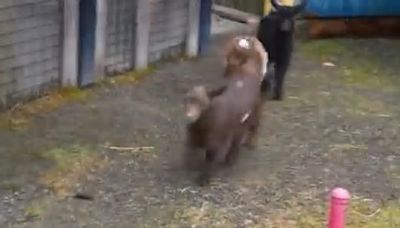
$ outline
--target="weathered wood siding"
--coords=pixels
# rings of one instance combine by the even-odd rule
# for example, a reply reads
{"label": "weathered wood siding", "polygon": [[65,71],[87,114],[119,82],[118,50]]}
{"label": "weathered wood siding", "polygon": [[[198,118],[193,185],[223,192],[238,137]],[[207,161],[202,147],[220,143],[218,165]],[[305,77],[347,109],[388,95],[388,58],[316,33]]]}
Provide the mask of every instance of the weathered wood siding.
{"label": "weathered wood siding", "polygon": [[[259,15],[262,15],[263,11],[264,4],[264,0],[212,0],[214,1],[214,3],[225,6],[234,8],[245,12],[252,13]],[[270,0],[266,0],[268,1]]]}
{"label": "weathered wood siding", "polygon": [[22,98],[24,99],[29,98],[50,87],[57,86],[60,80],[61,45],[62,15],[62,0],[0,0],[0,107],[4,107],[14,103]]}
{"label": "weathered wood siding", "polygon": [[188,16],[188,0],[150,0],[151,5],[150,12],[150,29],[149,52],[149,62],[154,62],[163,58],[183,52],[185,47],[185,42],[187,30]]}
{"label": "weathered wood siding", "polygon": [[136,22],[135,24],[136,16],[136,12],[137,0],[108,0],[107,3],[106,44],[106,73],[111,74],[120,73],[124,71],[132,69],[134,65],[135,40]]}
{"label": "weathered wood siding", "polygon": [[[83,49],[87,42],[82,42],[81,19],[85,17],[79,13],[93,14],[89,12],[82,5],[83,0],[0,0],[0,109],[7,107],[20,101],[39,96],[44,91],[61,86],[78,86],[83,75],[80,70],[83,64],[90,69],[88,74],[96,78],[90,78],[90,83],[101,80],[105,74],[116,74],[135,69],[147,68],[148,64],[175,55],[185,53],[190,56],[196,56],[198,48],[200,0],[96,0],[95,12],[96,18],[94,28],[94,47]],[[94,51],[94,57],[88,54],[84,55],[79,50]],[[92,59],[87,63],[82,56],[88,56]],[[89,66],[84,64],[90,64],[93,60],[94,64]]]}

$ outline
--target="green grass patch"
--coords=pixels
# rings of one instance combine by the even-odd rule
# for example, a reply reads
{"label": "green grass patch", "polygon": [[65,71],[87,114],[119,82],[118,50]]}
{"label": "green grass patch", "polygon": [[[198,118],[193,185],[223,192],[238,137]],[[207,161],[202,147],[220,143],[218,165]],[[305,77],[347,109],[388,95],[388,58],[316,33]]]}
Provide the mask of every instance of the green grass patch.
{"label": "green grass patch", "polygon": [[351,204],[349,212],[348,227],[351,228],[391,228],[400,227],[400,206],[399,202],[395,203],[391,203],[388,205],[382,205],[376,204],[371,201],[367,201],[357,200]]}
{"label": "green grass patch", "polygon": [[[393,228],[400,227],[400,202],[391,202],[386,205],[378,204],[370,200],[357,199],[353,199],[349,206],[346,221],[346,228]],[[313,205],[307,205],[296,203],[288,205],[288,207],[270,218],[270,227],[285,227],[308,228],[315,228],[326,227],[328,215],[328,204],[314,199]],[[287,224],[292,224],[289,226],[278,226],[284,222]]]}
{"label": "green grass patch", "polygon": [[0,189],[3,189],[7,191],[15,192],[19,190],[20,190],[21,186],[17,182],[13,181],[3,181],[1,182],[0,183]]}
{"label": "green grass patch", "polygon": [[202,207],[191,207],[175,210],[173,217],[174,222],[167,227],[182,226],[183,224],[188,226],[195,227],[234,227],[235,223],[230,220],[232,220],[231,216],[229,212],[223,208],[216,207],[212,204],[208,203],[203,203]]}
{"label": "green grass patch", "polygon": [[45,213],[47,208],[47,204],[41,201],[33,201],[30,205],[25,208],[24,217],[25,215],[25,220],[40,219]]}
{"label": "green grass patch", "polygon": [[316,58],[322,60],[331,60],[332,58],[336,58],[341,55],[344,54],[349,51],[344,42],[340,40],[334,39],[326,39],[322,40],[316,40],[304,42],[300,43],[299,48],[301,52],[310,57]]}
{"label": "green grass patch", "polygon": [[393,115],[393,109],[384,102],[380,100],[374,100],[369,98],[365,96],[360,95],[353,92],[344,92],[338,95],[338,99],[337,100],[338,104],[343,106],[348,114],[360,116],[370,116],[385,117],[389,117]]}
{"label": "green grass patch", "polygon": [[44,153],[43,157],[53,162],[53,166],[49,170],[42,174],[40,179],[41,183],[46,185],[50,189],[58,196],[63,197],[67,196],[76,183],[88,172],[95,169],[104,167],[106,164],[106,160],[100,158],[96,152],[88,148],[77,145],[74,145],[63,148],[57,148]]}
{"label": "green grass patch", "polygon": [[348,60],[347,66],[341,68],[341,75],[343,80],[346,85],[358,86],[364,88],[377,89],[385,91],[392,91],[396,90],[400,88],[395,81],[394,78],[381,69],[379,62],[366,58],[359,57],[352,60]]}
{"label": "green grass patch", "polygon": [[[295,92],[296,96],[288,96],[288,101],[286,105],[290,107],[293,106],[297,106],[312,105],[317,106],[323,110],[327,110],[332,108],[344,114],[348,114],[354,116],[361,116],[390,117],[396,114],[395,107],[379,99],[373,99],[365,95],[358,94],[352,87],[343,87],[332,92],[329,87],[325,88],[317,84],[322,83],[329,86],[335,80],[326,80],[326,76],[320,75],[319,79],[306,79],[311,80],[310,85],[305,85]],[[317,76],[313,76],[313,78],[317,78]],[[334,84],[334,88],[338,86]]]}
{"label": "green grass patch", "polygon": [[305,55],[323,62],[324,61],[332,61],[337,65],[338,73],[344,84],[352,86],[355,86],[372,89],[377,89],[387,91],[400,90],[399,80],[394,77],[393,73],[391,73],[385,68],[387,63],[382,62],[381,58],[357,46],[352,40],[342,39],[329,39],[325,40],[318,40],[299,43],[299,50]]}

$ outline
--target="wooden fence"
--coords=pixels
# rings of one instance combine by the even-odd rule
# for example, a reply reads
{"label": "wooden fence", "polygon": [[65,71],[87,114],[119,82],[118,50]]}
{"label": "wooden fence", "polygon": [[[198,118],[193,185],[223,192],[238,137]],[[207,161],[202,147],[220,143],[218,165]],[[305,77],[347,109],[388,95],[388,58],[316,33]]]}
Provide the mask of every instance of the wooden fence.
{"label": "wooden fence", "polygon": [[[270,0],[213,0],[215,4],[217,4],[225,6],[234,8],[242,11],[259,15],[267,14],[271,9],[271,5]],[[281,0],[280,2],[284,5],[293,5],[298,0]]]}

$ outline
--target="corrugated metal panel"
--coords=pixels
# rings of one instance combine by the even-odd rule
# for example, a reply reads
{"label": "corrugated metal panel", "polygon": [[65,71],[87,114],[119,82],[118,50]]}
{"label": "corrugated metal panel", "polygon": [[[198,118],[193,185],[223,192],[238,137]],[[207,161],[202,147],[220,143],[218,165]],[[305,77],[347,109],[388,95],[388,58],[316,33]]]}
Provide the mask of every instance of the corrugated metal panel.
{"label": "corrugated metal panel", "polygon": [[308,13],[311,13],[321,17],[344,17],[367,16],[400,16],[400,0],[309,0],[306,9]]}

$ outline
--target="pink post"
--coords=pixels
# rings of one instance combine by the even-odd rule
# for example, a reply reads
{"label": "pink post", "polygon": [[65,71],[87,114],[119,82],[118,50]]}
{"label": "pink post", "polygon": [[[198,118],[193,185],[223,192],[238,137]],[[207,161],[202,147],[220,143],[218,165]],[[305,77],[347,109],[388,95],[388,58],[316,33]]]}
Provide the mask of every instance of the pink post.
{"label": "pink post", "polygon": [[340,188],[335,188],[331,193],[330,206],[329,221],[328,228],[343,228],[345,227],[345,223],[346,211],[350,198],[350,194],[346,189]]}

